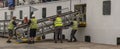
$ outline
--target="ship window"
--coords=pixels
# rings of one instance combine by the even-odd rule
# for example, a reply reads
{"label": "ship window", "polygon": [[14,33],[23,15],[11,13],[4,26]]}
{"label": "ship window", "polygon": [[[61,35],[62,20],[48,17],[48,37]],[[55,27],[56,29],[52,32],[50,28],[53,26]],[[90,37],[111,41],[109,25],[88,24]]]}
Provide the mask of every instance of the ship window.
{"label": "ship window", "polygon": [[61,14],[62,10],[62,6],[57,6],[57,14]]}
{"label": "ship window", "polygon": [[46,18],[46,8],[42,8],[42,18]]}
{"label": "ship window", "polygon": [[3,13],[5,14],[5,20],[7,20],[7,12]]}
{"label": "ship window", "polygon": [[18,11],[20,12],[20,19],[24,18],[23,17],[23,11],[22,10]]}
{"label": "ship window", "polygon": [[105,0],[107,1],[103,1],[103,15],[110,15],[111,13],[111,1],[109,0]]}
{"label": "ship window", "polygon": [[13,16],[13,11],[11,11],[10,13],[11,19]]}

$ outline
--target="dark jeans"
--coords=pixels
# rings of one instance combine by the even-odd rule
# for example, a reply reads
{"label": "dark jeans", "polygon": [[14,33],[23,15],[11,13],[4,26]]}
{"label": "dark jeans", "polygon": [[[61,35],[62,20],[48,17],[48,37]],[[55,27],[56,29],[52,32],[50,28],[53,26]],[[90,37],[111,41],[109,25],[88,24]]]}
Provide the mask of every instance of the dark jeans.
{"label": "dark jeans", "polygon": [[[59,41],[60,39],[60,33],[57,38]],[[54,41],[55,39],[55,31],[54,33]]]}
{"label": "dark jeans", "polygon": [[76,37],[75,36],[77,30],[72,30],[71,33],[70,37],[70,41],[73,41],[71,40],[77,41]]}
{"label": "dark jeans", "polygon": [[48,2],[46,0],[42,0],[42,2]]}
{"label": "dark jeans", "polygon": [[57,42],[59,37],[60,37],[60,41],[63,42],[62,39],[62,27],[55,27],[55,42]]}
{"label": "dark jeans", "polygon": [[36,30],[38,29],[30,29],[30,37],[36,37]]}
{"label": "dark jeans", "polygon": [[13,30],[8,29],[9,33],[9,37],[10,35],[12,38],[13,34]]}

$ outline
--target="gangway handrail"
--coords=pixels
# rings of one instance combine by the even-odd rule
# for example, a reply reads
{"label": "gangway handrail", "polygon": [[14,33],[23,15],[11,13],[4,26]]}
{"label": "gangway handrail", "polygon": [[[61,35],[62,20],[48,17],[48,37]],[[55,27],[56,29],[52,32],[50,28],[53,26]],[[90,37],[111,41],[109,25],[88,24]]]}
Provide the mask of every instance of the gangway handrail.
{"label": "gangway handrail", "polygon": [[[48,18],[54,19],[56,16],[56,15],[48,17],[47,17],[43,19],[38,19],[38,23],[45,21],[48,21]],[[73,13],[75,12],[70,11],[69,12],[63,13],[62,12],[61,16],[68,15]]]}
{"label": "gangway handrail", "polygon": [[[38,23],[44,23],[45,25],[49,25],[49,24],[46,24],[45,22],[48,21],[49,21],[48,18],[55,19],[56,18],[56,15],[53,16],[47,17],[43,19],[38,19]],[[15,35],[17,37],[16,31],[17,31],[17,29],[22,28],[29,25],[28,24],[21,24],[21,25],[14,28],[14,33],[15,33]],[[69,11],[69,12],[63,13],[60,15],[63,16],[63,17],[67,15],[71,15],[71,14],[74,14],[75,12]],[[42,33],[41,34],[46,34],[46,33],[44,33],[44,27],[46,27],[46,26],[43,26],[43,25],[39,27],[39,29],[42,29]],[[54,31],[54,29],[53,28],[50,28],[50,25],[49,28],[51,29],[51,31]],[[51,24],[50,24],[51,25]],[[53,24],[52,24],[53,25]],[[50,30],[49,31],[50,31]]]}
{"label": "gangway handrail", "polygon": [[[1,32],[0,30],[1,34],[0,32],[0,37],[6,37],[6,33],[8,32],[8,28],[7,27],[10,21],[11,20],[0,20],[1,25],[0,26]],[[16,19],[17,23],[18,22],[22,20]],[[3,28],[3,29],[2,30],[2,28]]]}

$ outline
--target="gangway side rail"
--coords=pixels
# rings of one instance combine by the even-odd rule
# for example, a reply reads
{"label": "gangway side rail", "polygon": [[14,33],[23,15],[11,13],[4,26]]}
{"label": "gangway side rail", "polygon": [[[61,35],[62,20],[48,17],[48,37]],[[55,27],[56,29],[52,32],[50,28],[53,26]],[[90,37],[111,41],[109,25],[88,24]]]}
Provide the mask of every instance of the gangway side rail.
{"label": "gangway side rail", "polygon": [[[8,28],[7,27],[10,21],[11,20],[0,20],[0,37],[8,37]],[[17,22],[20,22],[22,20],[16,19]]]}
{"label": "gangway side rail", "polygon": [[[38,35],[48,34],[49,33],[53,33],[54,31],[54,27],[51,28],[50,26],[53,26],[53,24],[47,24],[44,22],[49,21],[48,18],[55,19],[56,17],[56,15],[53,15],[55,16],[51,16],[43,19],[38,19],[38,24],[41,23],[41,26],[39,26],[40,32],[39,30],[40,34]],[[66,25],[63,26],[65,26],[69,24],[71,22],[66,23],[66,21],[71,21],[71,19],[68,19],[72,17],[70,16],[67,18],[66,15],[70,15],[76,13],[77,12],[73,12],[69,11],[70,12],[62,13],[61,15],[63,18],[64,16],[66,20],[65,21]],[[17,30],[20,28],[24,28],[22,27],[27,26],[25,24],[20,27],[17,27],[15,30],[16,33],[16,29]],[[48,27],[50,30],[47,30],[47,31],[44,29]],[[16,36],[17,38],[17,33]]]}

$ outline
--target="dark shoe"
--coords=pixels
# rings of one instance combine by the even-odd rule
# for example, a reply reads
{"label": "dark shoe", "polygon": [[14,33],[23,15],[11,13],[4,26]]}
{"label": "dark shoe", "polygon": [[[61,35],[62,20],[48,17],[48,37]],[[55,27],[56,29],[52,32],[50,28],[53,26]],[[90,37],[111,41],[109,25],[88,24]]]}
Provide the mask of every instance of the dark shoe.
{"label": "dark shoe", "polygon": [[28,44],[32,44],[32,42],[30,41],[28,41]]}
{"label": "dark shoe", "polygon": [[72,41],[75,42],[77,42],[77,40]]}
{"label": "dark shoe", "polygon": [[54,42],[57,43],[57,41]]}
{"label": "dark shoe", "polygon": [[32,44],[36,43],[34,42],[36,41],[32,41]]}
{"label": "dark shoe", "polygon": [[72,42],[70,39],[68,42]]}
{"label": "dark shoe", "polygon": [[11,43],[11,41],[7,41],[7,43]]}
{"label": "dark shoe", "polygon": [[63,43],[63,41],[60,42]]}

